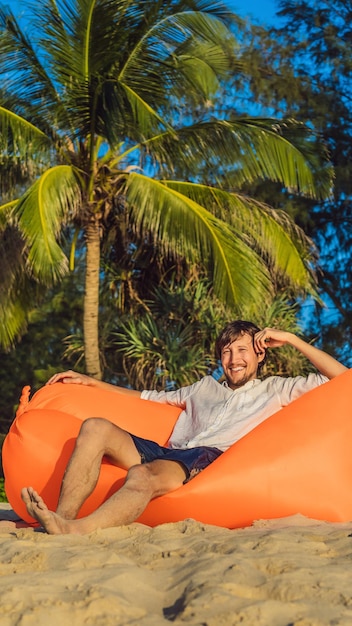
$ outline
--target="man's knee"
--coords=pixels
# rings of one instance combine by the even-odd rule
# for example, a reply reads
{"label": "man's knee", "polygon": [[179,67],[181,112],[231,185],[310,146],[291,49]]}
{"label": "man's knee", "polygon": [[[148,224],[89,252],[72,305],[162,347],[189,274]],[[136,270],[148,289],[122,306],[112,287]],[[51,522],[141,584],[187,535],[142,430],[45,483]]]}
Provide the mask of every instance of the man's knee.
{"label": "man's knee", "polygon": [[89,418],[84,420],[81,426],[77,441],[78,443],[84,439],[92,439],[96,441],[108,440],[110,434],[113,427],[113,424],[108,420],[104,418]]}
{"label": "man's knee", "polygon": [[147,494],[151,499],[153,496],[154,488],[152,479],[153,477],[149,465],[151,464],[138,464],[130,467],[128,471],[126,476],[126,480],[125,485],[130,489],[137,492],[143,492]]}
{"label": "man's knee", "polygon": [[130,488],[146,492],[153,498],[164,494],[176,489],[182,485],[186,475],[184,470],[178,463],[167,461],[156,460],[151,462],[132,466],[127,473],[126,481]]}
{"label": "man's knee", "polygon": [[126,479],[137,484],[144,485],[148,485],[151,481],[153,475],[150,467],[151,463],[146,463],[142,464],[137,464],[130,467],[127,473]]}

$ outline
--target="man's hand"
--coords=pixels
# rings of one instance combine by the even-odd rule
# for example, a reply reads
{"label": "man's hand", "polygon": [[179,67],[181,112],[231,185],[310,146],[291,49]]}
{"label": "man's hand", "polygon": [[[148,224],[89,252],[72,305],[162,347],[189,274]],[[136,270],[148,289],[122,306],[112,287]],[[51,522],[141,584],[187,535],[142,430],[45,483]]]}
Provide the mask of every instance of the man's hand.
{"label": "man's hand", "polygon": [[48,380],[46,384],[53,384],[59,382],[63,383],[78,384],[89,386],[97,386],[97,381],[93,378],[84,374],[80,373],[70,370],[66,371],[57,373]]}
{"label": "man's hand", "polygon": [[272,328],[265,328],[254,335],[254,347],[257,353],[261,353],[268,348],[275,348],[280,347],[290,342],[291,333]]}

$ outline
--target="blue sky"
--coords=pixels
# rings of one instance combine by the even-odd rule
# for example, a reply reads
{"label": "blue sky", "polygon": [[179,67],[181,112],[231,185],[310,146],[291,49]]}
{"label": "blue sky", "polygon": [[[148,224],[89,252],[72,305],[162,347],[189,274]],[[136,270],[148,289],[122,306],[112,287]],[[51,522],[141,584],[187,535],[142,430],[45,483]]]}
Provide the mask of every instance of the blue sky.
{"label": "blue sky", "polygon": [[278,9],[277,2],[274,0],[228,0],[227,4],[233,12],[245,17],[249,17],[257,22],[262,22],[271,25],[275,20],[275,14]]}

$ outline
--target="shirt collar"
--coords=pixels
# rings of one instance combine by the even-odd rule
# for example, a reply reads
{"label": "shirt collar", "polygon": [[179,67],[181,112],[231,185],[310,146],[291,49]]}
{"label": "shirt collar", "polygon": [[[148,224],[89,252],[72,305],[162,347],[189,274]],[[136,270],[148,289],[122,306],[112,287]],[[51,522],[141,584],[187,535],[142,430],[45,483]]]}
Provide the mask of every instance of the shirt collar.
{"label": "shirt collar", "polygon": [[[254,379],[249,381],[242,386],[235,390],[237,391],[245,389],[248,389],[253,387],[259,383],[260,383],[260,379],[256,378]],[[225,387],[232,391],[236,391],[230,388],[227,381],[225,380],[220,384]]]}

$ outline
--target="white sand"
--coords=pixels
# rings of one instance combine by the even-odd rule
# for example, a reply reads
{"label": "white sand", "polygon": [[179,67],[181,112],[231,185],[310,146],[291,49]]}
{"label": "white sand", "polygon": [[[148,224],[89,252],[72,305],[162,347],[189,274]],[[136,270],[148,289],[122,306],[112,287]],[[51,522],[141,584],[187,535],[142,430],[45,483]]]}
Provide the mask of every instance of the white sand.
{"label": "white sand", "polygon": [[[0,599],[0,626],[62,626],[69,625],[116,626],[122,625],[155,626],[172,622],[176,625],[187,624],[202,626],[325,626],[352,626],[352,524],[321,523],[300,516],[268,522],[260,520],[248,529],[230,530],[201,524],[192,520],[162,525],[153,529],[139,524],[96,532],[86,536],[50,536],[29,528],[19,529],[0,527]],[[11,516],[11,512],[6,513],[6,505],[0,505],[0,517]]]}

